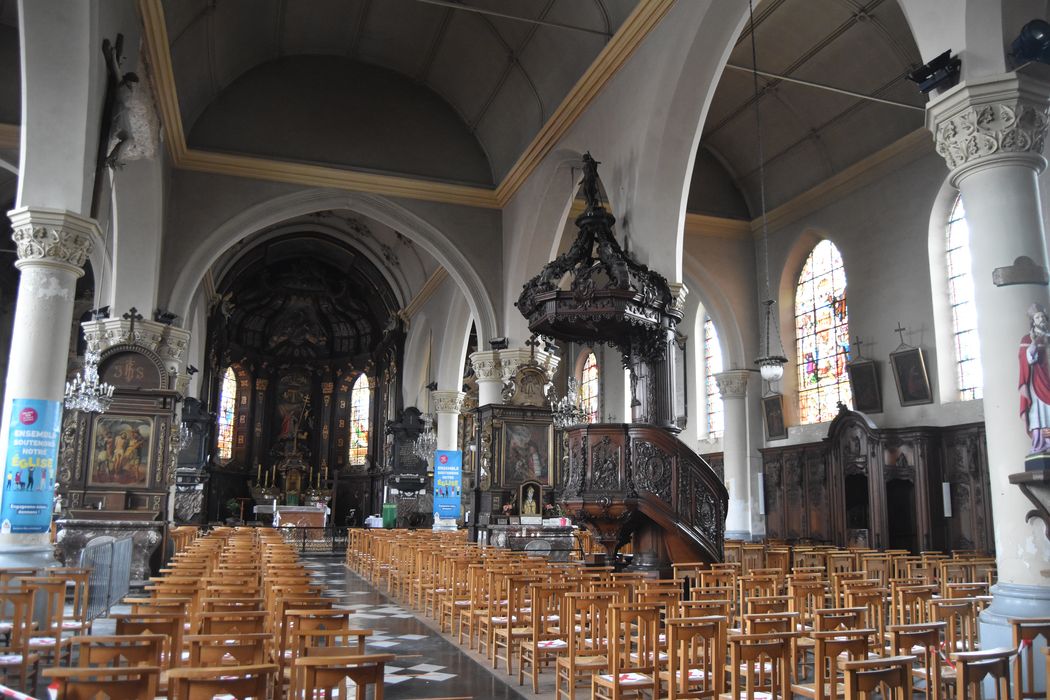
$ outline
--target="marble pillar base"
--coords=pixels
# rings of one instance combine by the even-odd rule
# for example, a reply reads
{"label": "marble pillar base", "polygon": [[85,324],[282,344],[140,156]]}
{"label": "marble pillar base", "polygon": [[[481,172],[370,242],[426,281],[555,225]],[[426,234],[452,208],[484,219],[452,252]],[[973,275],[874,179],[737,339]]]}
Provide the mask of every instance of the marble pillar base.
{"label": "marble pillar base", "polygon": [[56,554],[64,566],[78,566],[81,553],[88,542],[97,537],[108,536],[118,539],[131,536],[133,542],[130,574],[132,585],[144,582],[152,575],[150,559],[163,540],[165,523],[158,521],[139,521],[76,519],[63,519],[57,521],[58,531],[56,538],[57,550]]}
{"label": "marble pillar base", "polygon": [[436,516],[431,530],[438,531],[454,531],[458,530],[457,521],[453,519],[443,519]]}
{"label": "marble pillar base", "polygon": [[[1010,618],[1043,618],[1050,617],[1050,586],[1037,586],[999,583],[991,587],[993,601],[981,614],[979,620],[979,636],[982,650],[1000,647],[1014,648],[1012,629],[1009,623]],[[1036,689],[1046,691],[1046,664],[1042,650],[1047,644],[1042,638],[1036,640],[1034,648]]]}
{"label": "marble pillar base", "polygon": [[17,567],[53,568],[61,565],[55,557],[55,548],[50,543],[37,545],[7,545],[0,547],[0,568]]}

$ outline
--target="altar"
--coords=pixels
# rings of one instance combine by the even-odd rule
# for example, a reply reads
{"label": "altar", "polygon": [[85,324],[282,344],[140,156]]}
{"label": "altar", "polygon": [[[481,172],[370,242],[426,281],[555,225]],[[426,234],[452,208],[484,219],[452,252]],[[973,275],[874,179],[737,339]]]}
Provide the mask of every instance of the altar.
{"label": "altar", "polygon": [[273,527],[323,528],[327,526],[327,520],[331,510],[326,506],[284,506],[278,505],[275,510],[274,505],[256,505],[253,512],[258,516],[271,516]]}

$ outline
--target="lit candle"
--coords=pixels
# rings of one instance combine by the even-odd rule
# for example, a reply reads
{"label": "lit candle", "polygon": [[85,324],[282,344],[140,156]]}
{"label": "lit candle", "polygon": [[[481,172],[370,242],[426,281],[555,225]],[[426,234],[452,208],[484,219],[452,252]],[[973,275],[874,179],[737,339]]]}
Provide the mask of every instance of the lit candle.
{"label": "lit candle", "polygon": [[257,484],[261,484],[262,480],[262,474],[261,461],[257,466],[257,476],[256,480]]}

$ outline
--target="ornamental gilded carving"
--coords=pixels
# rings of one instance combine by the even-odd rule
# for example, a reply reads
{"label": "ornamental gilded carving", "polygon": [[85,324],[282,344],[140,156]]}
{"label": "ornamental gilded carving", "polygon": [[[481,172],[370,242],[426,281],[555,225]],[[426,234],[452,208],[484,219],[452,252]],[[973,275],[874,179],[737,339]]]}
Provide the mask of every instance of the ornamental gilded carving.
{"label": "ornamental gilded carving", "polygon": [[52,262],[82,268],[92,249],[92,236],[88,226],[67,225],[60,219],[52,221],[41,222],[24,209],[24,215],[11,215],[13,227],[12,238],[16,246],[19,261]]}
{"label": "ornamental gilded carving", "polygon": [[458,415],[461,412],[466,394],[458,391],[432,391],[431,396],[435,413],[449,413]]}
{"label": "ornamental gilded carving", "polygon": [[999,153],[1042,153],[1048,122],[1046,106],[1034,106],[1018,100],[972,105],[938,124],[935,132],[936,150],[953,170],[974,160]]}
{"label": "ornamental gilded carving", "polygon": [[746,396],[747,386],[751,373],[747,370],[731,370],[713,375],[722,398],[742,398]]}

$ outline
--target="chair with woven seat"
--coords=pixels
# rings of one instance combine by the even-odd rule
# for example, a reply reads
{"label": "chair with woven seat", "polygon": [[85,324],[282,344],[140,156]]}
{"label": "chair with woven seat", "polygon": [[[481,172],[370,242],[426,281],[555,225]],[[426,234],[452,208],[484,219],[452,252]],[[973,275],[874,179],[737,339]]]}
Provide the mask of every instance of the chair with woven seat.
{"label": "chair with woven seat", "polygon": [[597,673],[592,676],[592,698],[612,700],[620,700],[625,694],[636,695],[643,690],[649,692],[654,697],[660,697],[660,678],[661,656],[659,640],[662,606],[657,604],[637,603],[615,603],[610,606],[609,647],[609,667],[607,673]]}
{"label": "chair with woven seat", "polygon": [[841,661],[868,659],[869,643],[875,632],[872,628],[849,630],[815,631],[810,633],[815,642],[814,651],[814,670],[812,682],[797,682],[792,685],[793,692],[804,697],[816,700],[836,700],[843,691],[839,675]]}
{"label": "chair with woven seat", "polygon": [[730,681],[730,691],[719,696],[723,700],[791,700],[790,672],[792,648],[791,637],[798,633],[787,634],[730,635],[729,639],[730,655],[729,669]]}
{"label": "chair with woven seat", "polygon": [[875,659],[851,661],[842,663],[846,700],[873,700],[876,696],[882,700],[909,700],[911,696],[911,668],[916,660],[914,656],[897,656]]}
{"label": "chair with woven seat", "polygon": [[[500,659],[505,659],[507,673],[513,675],[513,659],[521,641],[531,637],[533,633],[531,612],[533,603],[530,598],[531,586],[542,581],[542,576],[509,576],[506,587],[507,601],[504,620],[493,620],[492,667],[496,668]],[[505,654],[500,653],[501,648]]]}
{"label": "chair with woven seat", "polygon": [[703,699],[716,697],[725,690],[725,656],[727,619],[721,615],[691,618],[674,618],[667,620],[667,669],[659,672],[661,688],[666,687],[669,700]]}
{"label": "chair with woven seat", "polygon": [[960,652],[951,654],[951,658],[955,663],[956,677],[955,696],[958,700],[985,697],[982,691],[982,684],[988,678],[994,691],[995,700],[1012,700],[1010,682],[1011,673],[1010,666],[1016,650],[1007,648],[1000,648],[983,651]]}
{"label": "chair with woven seat", "polygon": [[573,619],[564,609],[566,595],[577,590],[577,583],[563,582],[565,583],[532,584],[531,621],[532,636],[520,641],[518,681],[519,686],[523,685],[526,666],[529,668],[534,693],[538,693],[539,675],[542,667],[546,667],[567,651],[569,646],[568,637],[572,631]]}
{"label": "chair with woven seat", "polygon": [[568,637],[568,650],[556,660],[556,700],[561,700],[563,695],[571,700],[575,700],[576,687],[581,678],[598,671],[605,672],[609,665],[608,637],[609,633],[609,609],[615,600],[612,593],[570,593],[565,596],[566,604],[563,611],[568,621],[576,621]]}
{"label": "chair with woven seat", "polygon": [[183,617],[175,615],[153,614],[136,615],[115,613],[109,616],[116,621],[116,635],[158,634],[166,636],[168,640],[164,655],[164,662],[161,668],[170,669],[181,658],[183,633]]}
{"label": "chair with woven seat", "polygon": [[[1050,647],[1050,618],[1013,618],[1008,620],[1012,628],[1013,638],[1013,647],[1019,650],[1018,657],[1014,665],[1014,688],[1018,700],[1027,700],[1040,697],[1042,692],[1035,689],[1035,666],[1037,662],[1034,641],[1041,636],[1049,649]],[[1048,695],[1050,699],[1050,682],[1047,682]],[[1050,673],[1045,677],[1050,680]]]}
{"label": "chair with woven seat", "polygon": [[0,671],[6,684],[24,690],[29,688],[28,682],[31,675],[35,678],[39,666],[40,655],[29,648],[29,641],[33,627],[33,592],[25,589],[7,588],[0,588],[0,617],[3,621],[0,638]]}
{"label": "chair with woven seat", "polygon": [[168,672],[171,685],[170,700],[212,700],[217,696],[231,696],[239,700],[265,700],[269,697],[277,667],[272,664],[244,666],[224,666],[213,668],[178,668]]}
{"label": "chair with woven seat", "polygon": [[43,678],[52,680],[58,697],[64,700],[97,700],[104,697],[110,700],[141,700],[155,697],[160,669],[156,667],[136,666],[137,667],[59,668],[51,668],[43,670]]}
{"label": "chair with woven seat", "polygon": [[892,625],[888,627],[889,641],[888,653],[892,655],[911,656],[917,659],[917,666],[911,670],[913,678],[919,680],[926,700],[936,700],[941,697],[942,680],[941,675],[942,664],[939,651],[942,638],[946,625],[943,621],[934,623],[920,623],[912,625]]}
{"label": "chair with woven seat", "polygon": [[344,685],[349,679],[355,686],[355,700],[364,700],[367,687],[374,686],[374,700],[383,700],[385,665],[396,658],[394,654],[369,654],[359,655],[300,657],[294,662],[301,672],[302,686],[291,689],[287,697],[291,700],[310,700],[315,699],[326,700],[349,697],[344,690]]}
{"label": "chair with woven seat", "polygon": [[76,567],[58,567],[44,570],[46,576],[63,579],[73,590],[71,610],[63,616],[62,629],[67,632],[79,633],[84,632],[90,632],[92,621],[87,620],[91,569]]}

